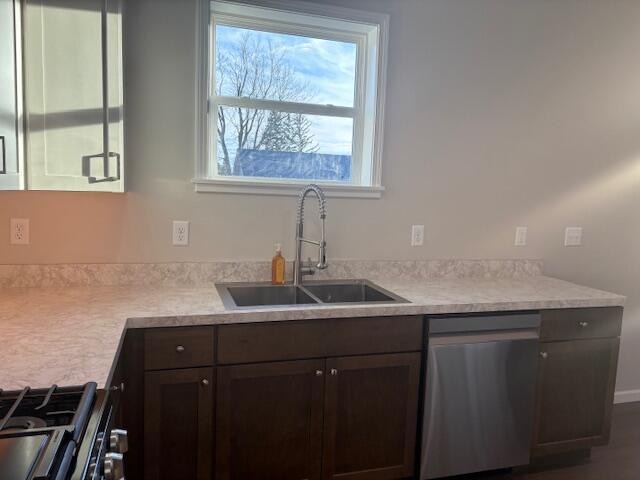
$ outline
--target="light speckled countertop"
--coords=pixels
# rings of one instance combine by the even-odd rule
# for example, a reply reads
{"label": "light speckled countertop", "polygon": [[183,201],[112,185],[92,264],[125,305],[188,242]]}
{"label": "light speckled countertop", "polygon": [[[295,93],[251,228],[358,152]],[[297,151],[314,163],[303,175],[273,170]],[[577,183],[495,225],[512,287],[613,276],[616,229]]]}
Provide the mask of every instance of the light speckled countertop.
{"label": "light speckled countertop", "polygon": [[78,384],[93,380],[102,386],[106,384],[124,332],[128,328],[292,320],[316,318],[388,315],[432,314],[624,305],[625,297],[540,275],[500,279],[468,278],[424,280],[396,278],[391,279],[373,278],[377,284],[409,300],[408,304],[359,306],[317,306],[281,309],[229,311],[225,309],[214,287],[104,287],[10,288],[0,290],[0,389],[16,389],[26,386],[41,387],[56,383],[60,385]]}

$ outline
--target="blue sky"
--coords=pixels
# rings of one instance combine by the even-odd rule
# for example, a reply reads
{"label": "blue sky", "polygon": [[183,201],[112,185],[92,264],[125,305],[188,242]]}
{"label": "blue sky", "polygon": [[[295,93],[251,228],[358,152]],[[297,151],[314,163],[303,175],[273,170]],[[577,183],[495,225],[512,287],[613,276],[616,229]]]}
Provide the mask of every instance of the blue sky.
{"label": "blue sky", "polygon": [[[313,87],[314,97],[311,103],[345,106],[353,106],[355,78],[356,52],[356,44],[291,35],[254,31],[255,36],[265,42],[270,41],[274,47],[283,53],[286,60],[296,73],[299,79]],[[341,154],[351,154],[352,119],[309,116],[315,138],[320,146],[320,153]],[[241,28],[218,25],[216,31],[217,48],[223,51],[232,47],[246,30]]]}

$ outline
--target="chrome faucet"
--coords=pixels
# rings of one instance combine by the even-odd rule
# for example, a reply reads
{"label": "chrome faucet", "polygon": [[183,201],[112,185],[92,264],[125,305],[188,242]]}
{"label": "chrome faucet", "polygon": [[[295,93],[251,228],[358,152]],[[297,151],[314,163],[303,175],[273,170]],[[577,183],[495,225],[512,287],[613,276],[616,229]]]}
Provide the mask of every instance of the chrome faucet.
{"label": "chrome faucet", "polygon": [[[313,184],[309,184],[302,189],[299,195],[297,214],[296,239],[296,249],[294,265],[294,285],[300,285],[304,275],[313,275],[316,269],[326,269],[328,265],[326,261],[325,224],[326,212],[326,200],[323,190],[317,185]],[[317,241],[304,238],[303,234],[304,216],[304,206],[305,198],[310,192],[314,192],[317,197],[319,206],[319,214],[321,222],[321,239]],[[318,261],[315,267],[309,262],[305,267],[301,259],[303,242],[318,246]]]}

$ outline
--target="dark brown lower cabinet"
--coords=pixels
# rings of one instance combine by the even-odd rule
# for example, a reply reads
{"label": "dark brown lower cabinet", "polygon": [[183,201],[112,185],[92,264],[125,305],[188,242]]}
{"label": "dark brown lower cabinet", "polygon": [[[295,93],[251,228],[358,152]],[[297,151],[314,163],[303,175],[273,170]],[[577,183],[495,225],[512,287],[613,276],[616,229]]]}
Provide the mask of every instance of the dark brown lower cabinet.
{"label": "dark brown lower cabinet", "polygon": [[324,360],[307,360],[219,367],[217,371],[216,434],[216,480],[318,480],[323,479],[366,480],[402,479],[413,475],[416,438],[420,353],[408,353],[335,358]]}
{"label": "dark brown lower cabinet", "polygon": [[218,367],[216,427],[216,480],[319,480],[321,469],[320,460],[324,372],[324,360],[303,360],[271,363]]}
{"label": "dark brown lower cabinet", "polygon": [[619,345],[619,338],[602,338],[598,339],[577,340],[541,343],[537,393],[537,401],[533,447],[533,455],[544,455],[586,449],[608,442],[613,401]]}
{"label": "dark brown lower cabinet", "polygon": [[[129,332],[125,342],[125,354],[114,376],[115,386],[124,383],[118,423],[130,430],[131,449],[126,456],[128,477],[150,480],[394,480],[415,478],[415,463],[421,355],[418,351],[421,345],[422,317],[325,320],[206,328]],[[532,455],[539,456],[587,449],[608,442],[615,383],[622,309],[543,310],[536,411]],[[392,335],[387,345],[384,335]]]}
{"label": "dark brown lower cabinet", "polygon": [[328,359],[326,363],[327,373],[325,388],[323,461],[323,479],[360,480],[380,480],[405,478],[414,475],[414,466],[420,362],[420,353],[395,354],[349,357]]}
{"label": "dark brown lower cabinet", "polygon": [[209,367],[177,370],[151,371],[145,373],[144,410],[144,479],[149,480],[166,480],[185,479],[212,480],[213,438],[213,409],[214,369]]}

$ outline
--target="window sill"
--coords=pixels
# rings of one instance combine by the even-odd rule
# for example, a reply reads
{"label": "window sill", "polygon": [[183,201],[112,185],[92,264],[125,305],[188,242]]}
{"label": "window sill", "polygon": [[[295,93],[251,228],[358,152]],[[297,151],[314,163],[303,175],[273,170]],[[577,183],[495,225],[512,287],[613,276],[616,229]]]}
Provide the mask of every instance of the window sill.
{"label": "window sill", "polygon": [[321,186],[327,197],[380,199],[384,190],[383,186],[363,186],[327,183],[308,181],[289,181],[285,182],[269,180],[260,181],[237,179],[213,179],[197,178],[193,180],[196,192],[240,194],[297,196],[302,187],[311,183],[316,183]]}

